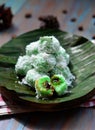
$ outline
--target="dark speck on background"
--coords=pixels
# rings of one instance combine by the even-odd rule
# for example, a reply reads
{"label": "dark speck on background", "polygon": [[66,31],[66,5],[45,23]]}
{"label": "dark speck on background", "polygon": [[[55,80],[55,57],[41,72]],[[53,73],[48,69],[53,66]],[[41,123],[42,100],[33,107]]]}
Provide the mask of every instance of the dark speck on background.
{"label": "dark speck on background", "polygon": [[69,12],[67,10],[63,10],[62,12],[63,14],[67,14]]}
{"label": "dark speck on background", "polygon": [[84,30],[83,26],[79,26],[78,29],[79,31],[83,31]]}
{"label": "dark speck on background", "polygon": [[71,21],[72,22],[76,22],[77,19],[75,18],[71,18],[70,22]]}
{"label": "dark speck on background", "polygon": [[95,35],[91,37],[93,38],[91,39],[95,40]]}
{"label": "dark speck on background", "polygon": [[95,18],[95,14],[94,15],[93,13],[92,18]]}
{"label": "dark speck on background", "polygon": [[25,15],[25,19],[26,17],[27,19],[32,17],[32,14],[30,13],[26,13]]}

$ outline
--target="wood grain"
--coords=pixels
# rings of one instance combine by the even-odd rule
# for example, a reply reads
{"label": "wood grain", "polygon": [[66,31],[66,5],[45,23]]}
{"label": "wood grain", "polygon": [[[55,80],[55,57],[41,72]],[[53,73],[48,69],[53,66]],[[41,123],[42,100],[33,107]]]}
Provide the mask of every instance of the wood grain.
{"label": "wood grain", "polygon": [[[66,31],[76,34],[84,36],[91,40],[92,40],[92,38],[95,34],[95,18],[92,18],[92,17],[95,12],[94,4],[94,0],[90,1],[91,0],[78,1],[80,0],[60,0],[60,3],[59,0],[50,0],[46,1],[42,0],[37,0],[33,1],[29,0],[27,1],[23,0],[19,0],[19,2],[18,2],[15,0],[7,0],[3,1],[1,0],[0,3],[5,3],[6,6],[10,6],[12,9],[13,15],[14,13],[13,23],[12,27],[5,31],[1,32],[0,39],[0,45],[4,44],[6,42],[12,38],[12,35],[17,35],[17,36],[25,32],[36,29],[40,27],[40,22],[38,19],[39,16],[49,15],[53,15],[57,17],[59,21],[60,25],[60,29]],[[33,16],[29,19],[26,19],[25,16],[26,13],[31,13],[32,15]],[[79,26],[83,26],[84,31],[79,31],[78,28]],[[67,10],[67,14],[62,13],[63,10]],[[71,21],[72,18],[76,18],[76,21],[74,22]]]}
{"label": "wood grain", "polygon": [[7,117],[1,117],[0,125],[0,129],[2,128],[4,130],[93,130],[93,129],[95,126],[95,110],[91,108],[89,109],[80,108],[76,109],[73,109],[69,111],[51,112],[53,113],[45,112],[37,112],[15,115]]}

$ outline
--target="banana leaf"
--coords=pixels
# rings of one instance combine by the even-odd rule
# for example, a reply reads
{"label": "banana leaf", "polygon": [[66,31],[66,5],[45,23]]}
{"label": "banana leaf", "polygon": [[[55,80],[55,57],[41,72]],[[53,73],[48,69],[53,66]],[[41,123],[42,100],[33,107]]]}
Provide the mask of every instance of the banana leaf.
{"label": "banana leaf", "polygon": [[[87,39],[83,37],[71,34],[58,30],[50,30],[52,29],[44,30],[38,29],[21,35],[16,38],[11,40],[0,48],[0,93],[10,101],[13,100],[13,102],[16,102],[27,106],[35,109],[35,111],[54,111],[61,110],[74,107],[79,105],[87,100],[95,94],[95,46],[92,42]],[[68,94],[61,97],[55,97],[51,99],[46,100],[38,99],[36,98],[35,93],[31,88],[25,85],[19,84],[18,81],[15,71],[15,65],[19,56],[20,55],[24,55],[25,53],[25,46],[31,42],[38,40],[40,36],[47,36],[46,35],[51,36],[49,35],[53,35],[57,38],[58,38],[62,46],[66,49],[67,53],[69,53],[70,57],[70,64],[69,66],[71,71],[75,76],[75,80],[73,84],[74,86],[71,90],[71,94]]]}

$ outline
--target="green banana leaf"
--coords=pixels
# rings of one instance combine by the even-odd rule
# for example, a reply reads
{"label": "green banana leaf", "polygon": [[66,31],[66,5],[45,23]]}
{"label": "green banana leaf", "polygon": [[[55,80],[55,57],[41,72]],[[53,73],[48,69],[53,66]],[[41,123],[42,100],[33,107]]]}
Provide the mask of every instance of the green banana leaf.
{"label": "green banana leaf", "polygon": [[[46,30],[42,30],[38,29],[40,30],[35,30],[21,35],[5,44],[0,48],[0,90],[3,95],[4,96],[8,98],[8,95],[5,93],[7,92],[13,96],[9,97],[9,98],[13,97],[17,100],[14,101],[18,101],[19,100],[24,102],[22,103],[30,103],[27,105],[29,105],[36,108],[36,110],[46,111],[53,110],[62,110],[66,108],[74,107],[85,101],[95,94],[95,46],[94,44],[85,38],[67,33],[59,30],[52,30],[50,29]],[[40,36],[45,36],[48,35],[53,35],[57,38],[58,38],[62,46],[66,49],[70,56],[70,68],[71,72],[75,75],[76,78],[74,82],[74,86],[71,90],[71,94],[65,95],[62,97],[57,97],[50,99],[47,100],[37,99],[35,95],[35,92],[32,90],[27,86],[18,83],[18,80],[16,76],[14,68],[19,55],[24,55],[25,53],[25,46],[31,42],[38,40]]]}

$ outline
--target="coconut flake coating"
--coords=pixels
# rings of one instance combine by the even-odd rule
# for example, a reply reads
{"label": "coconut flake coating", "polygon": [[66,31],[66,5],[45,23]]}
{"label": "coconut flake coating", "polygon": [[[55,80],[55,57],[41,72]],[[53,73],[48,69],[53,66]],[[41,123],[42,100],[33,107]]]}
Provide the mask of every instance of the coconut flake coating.
{"label": "coconut flake coating", "polygon": [[40,42],[38,50],[39,48],[39,52],[44,52],[53,54],[57,52],[58,49],[59,51],[60,44],[58,40],[53,36],[43,36],[45,37],[40,37]]}
{"label": "coconut flake coating", "polygon": [[41,53],[37,55],[32,55],[31,58],[31,62],[33,63],[31,63],[36,70],[40,72],[46,72],[46,73],[53,69],[56,64],[56,60],[54,56],[52,54],[48,54],[43,52],[44,53]]}
{"label": "coconut flake coating", "polygon": [[31,65],[30,57],[26,55],[23,56],[19,56],[18,60],[15,66],[15,70],[18,75],[22,75],[22,76],[26,75],[27,71],[31,69],[32,68],[34,67]]}
{"label": "coconut flake coating", "polygon": [[33,42],[26,46],[26,55],[32,56],[30,55],[34,54],[34,55],[38,54],[38,51],[39,41],[35,41],[37,42]]}
{"label": "coconut flake coating", "polygon": [[52,70],[51,74],[52,76],[56,74],[63,75],[66,81],[68,86],[71,86],[72,83],[75,78],[75,76],[73,75],[68,67],[63,68],[61,67],[57,67],[57,66]]}
{"label": "coconut flake coating", "polygon": [[60,47],[57,53],[56,54],[56,59],[58,64],[60,62],[64,64],[64,66],[67,66],[69,63],[70,58],[68,54],[67,52],[66,54],[66,50],[60,46]]}
{"label": "coconut flake coating", "polygon": [[46,75],[41,73],[40,73],[35,70],[36,69],[32,69],[28,71],[23,81],[27,83],[29,85],[33,87],[34,87],[35,81],[36,80],[44,75]]}

